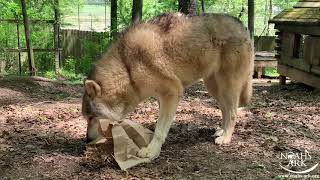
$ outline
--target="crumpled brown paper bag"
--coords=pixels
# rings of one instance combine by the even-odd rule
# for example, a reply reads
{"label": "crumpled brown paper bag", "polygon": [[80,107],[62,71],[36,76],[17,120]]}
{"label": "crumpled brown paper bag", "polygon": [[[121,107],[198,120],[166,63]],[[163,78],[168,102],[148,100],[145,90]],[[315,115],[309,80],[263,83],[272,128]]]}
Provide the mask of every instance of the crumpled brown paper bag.
{"label": "crumpled brown paper bag", "polygon": [[99,119],[100,127],[99,132],[104,137],[93,143],[103,143],[112,138],[113,140],[114,157],[119,166],[123,170],[125,170],[132,167],[142,163],[150,162],[150,159],[146,158],[141,158],[137,156],[138,151],[142,148],[147,146],[151,141],[153,136],[153,132],[145,128],[139,124],[129,120],[125,120],[121,122],[121,123],[105,119]]}

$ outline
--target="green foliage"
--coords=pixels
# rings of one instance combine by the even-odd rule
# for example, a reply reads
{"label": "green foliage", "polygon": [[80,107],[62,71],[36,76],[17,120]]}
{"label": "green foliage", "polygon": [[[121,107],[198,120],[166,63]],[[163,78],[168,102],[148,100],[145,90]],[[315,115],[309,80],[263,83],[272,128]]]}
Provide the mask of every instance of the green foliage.
{"label": "green foliage", "polygon": [[48,71],[44,73],[43,76],[47,78],[54,79],[56,79],[56,75],[54,71]]}
{"label": "green foliage", "polygon": [[80,42],[84,45],[83,50],[83,55],[80,59],[77,65],[77,69],[76,72],[87,74],[90,70],[92,63],[99,59],[109,46],[111,42],[110,39],[106,38],[105,38],[99,43],[85,39]]}
{"label": "green foliage", "polygon": [[69,81],[76,84],[81,84],[83,83],[84,75],[82,74],[77,74],[74,72],[62,69],[60,72],[61,76],[62,76],[68,80]]}
{"label": "green foliage", "polygon": [[[27,11],[30,18],[39,19],[39,18],[44,19],[53,19],[54,15],[54,12],[55,0],[27,0]],[[21,17],[22,19],[21,6],[21,1],[19,0],[0,0],[0,16],[3,18],[13,18],[17,15]],[[59,8],[61,13],[67,12],[69,13],[76,10],[75,7],[79,6],[78,5],[78,3],[81,7],[84,3],[84,0],[59,0]]]}
{"label": "green foliage", "polygon": [[42,75],[47,78],[54,79],[56,80],[62,78],[72,83],[77,84],[81,84],[84,77],[83,73],[77,73],[76,70],[76,66],[77,60],[71,57],[68,57],[68,58],[64,60],[63,68],[59,71],[59,75],[56,74],[54,70],[48,70],[41,74],[39,75]]}
{"label": "green foliage", "polygon": [[[270,18],[270,6],[269,1],[261,0],[255,0],[255,35],[274,35],[274,30],[272,30],[272,24],[268,26],[268,20],[280,12],[284,9],[290,8],[299,1],[297,0],[289,0],[285,1],[281,0],[272,0],[272,13]],[[206,12],[217,13],[226,13],[236,17],[239,17],[241,10],[245,10],[240,19],[245,25],[247,25],[248,13],[247,0],[239,0],[235,1],[231,0],[217,0],[211,1],[207,0],[205,1],[206,7]],[[268,33],[268,29],[271,29],[269,32]]]}
{"label": "green foliage", "polygon": [[68,58],[64,60],[63,69],[67,71],[76,73],[76,59],[72,58],[73,57],[68,57]]}
{"label": "green foliage", "polygon": [[[53,24],[30,24],[31,33],[31,37],[32,43],[34,48],[54,48]],[[27,10],[29,19],[54,19],[54,14],[55,0],[27,0]],[[17,48],[17,33],[16,24],[4,23],[0,23],[0,48]],[[22,20],[21,4],[20,0],[0,0],[0,15],[1,19],[13,19],[18,18]],[[53,53],[42,53],[36,52],[34,54],[35,60],[35,64],[37,69],[40,74],[46,71],[52,71],[54,68],[54,57],[55,57]],[[12,71],[17,71],[13,74],[17,73],[18,67],[18,58],[17,53],[11,53],[5,53],[5,55],[0,54],[0,60],[4,59],[6,62],[6,69],[8,73],[12,73]],[[59,6],[60,12],[69,12],[74,9],[75,5],[83,4],[84,0],[59,0]],[[23,24],[20,23],[19,27],[20,39],[20,46],[25,49],[26,45]],[[27,71],[28,64],[27,61],[22,61],[22,68],[24,72]]]}
{"label": "green foliage", "polygon": [[120,29],[124,28],[131,24],[131,13],[130,13],[132,10],[132,1],[130,0],[120,0],[122,1],[118,1],[118,25]]}
{"label": "green foliage", "polygon": [[178,1],[174,0],[159,1],[149,0],[145,0],[143,6],[143,19],[146,20],[150,19],[153,17],[166,12],[172,12],[177,10],[178,5]]}
{"label": "green foliage", "polygon": [[265,75],[269,77],[278,77],[279,75],[276,68],[272,68],[269,67],[265,68]]}
{"label": "green foliage", "polygon": [[[38,72],[42,72],[49,71],[54,69],[54,64],[55,54],[53,53],[41,53],[39,52],[34,54],[35,61],[35,65],[38,71]],[[27,68],[27,60],[24,64]]]}
{"label": "green foliage", "polygon": [[[166,12],[172,12],[177,11],[178,7],[178,1],[176,0],[165,0],[167,1],[161,0],[144,0],[143,3],[143,15],[142,20],[147,20],[153,17],[163,13]],[[121,29],[126,27],[131,24],[131,22],[132,0],[122,0],[118,1],[118,13],[119,19],[118,17],[119,28]]]}
{"label": "green foliage", "polygon": [[62,78],[67,81],[74,84],[81,84],[83,83],[84,75],[80,74],[76,74],[75,72],[66,70],[65,69],[61,69],[59,75],[56,75],[54,71],[48,71],[43,74],[39,74],[47,78],[57,80],[61,78]]}
{"label": "green foliage", "polygon": [[[268,20],[278,13],[284,9],[291,8],[299,0],[289,0],[285,1],[281,0],[273,0],[272,8],[273,10],[270,18],[270,6],[269,1],[261,0],[255,0],[255,34],[258,35],[262,34],[265,35],[273,35],[273,31],[267,32],[271,27],[268,26]],[[226,13],[239,18],[239,16],[242,11],[241,21],[247,26],[248,13],[247,0],[205,0],[205,9],[206,13]],[[153,17],[162,13],[167,12],[177,11],[178,7],[178,0],[143,0],[143,20],[147,20]],[[118,3],[119,28],[121,29],[131,24],[132,0],[119,0]],[[201,1],[199,0],[198,3],[198,12],[200,12],[201,6]]]}
{"label": "green foliage", "polygon": [[3,1],[5,0],[1,0],[0,3],[0,10],[1,8],[0,15],[2,17],[7,17],[11,15],[19,14],[20,12],[20,7],[18,3],[16,2],[18,1],[9,0]]}
{"label": "green foliage", "polygon": [[[87,39],[81,40],[82,48],[82,57],[77,60],[71,57],[63,61],[63,70],[60,72],[70,79],[76,80],[80,78],[75,74],[85,74],[89,71],[91,66],[105,51],[110,43],[109,37],[101,37],[102,41],[91,41]],[[298,0],[272,0],[273,4],[273,9],[271,17],[269,11],[270,1],[259,0],[255,0],[255,35],[273,35],[272,29],[268,30],[268,19],[277,14],[284,9],[292,7]],[[238,17],[243,10],[241,20],[246,26],[247,22],[247,0],[205,0],[205,11],[208,13],[226,13]],[[147,20],[164,12],[173,12],[178,10],[178,0],[143,0],[143,20]],[[55,0],[27,0],[27,9],[30,19],[54,19],[54,12]],[[53,28],[51,24],[43,25],[37,25],[31,24],[31,30],[32,40],[34,48],[54,48]],[[16,24],[0,23],[0,48],[17,48]],[[40,73],[51,78],[56,78],[53,72],[54,68],[54,53],[40,53],[36,52],[35,57],[36,67]],[[1,19],[13,19],[17,17],[22,20],[20,0],[0,0],[0,15]],[[120,30],[130,25],[131,23],[132,0],[118,0],[118,24]],[[59,0],[59,8],[62,15],[76,16],[77,7],[84,7],[84,0]],[[6,60],[6,70],[9,72],[18,72],[17,63],[17,53],[0,53],[0,60]],[[97,12],[97,16],[104,16],[104,6],[95,5],[86,6],[87,11],[83,12],[87,18],[89,13]],[[19,30],[21,37],[21,47],[26,47],[23,25],[21,23]],[[276,69],[266,69],[267,76],[277,76]],[[23,61],[23,70],[26,71],[28,66],[27,61]],[[198,1],[198,12],[201,12],[201,1]],[[110,13],[110,7],[107,7],[107,13]]]}

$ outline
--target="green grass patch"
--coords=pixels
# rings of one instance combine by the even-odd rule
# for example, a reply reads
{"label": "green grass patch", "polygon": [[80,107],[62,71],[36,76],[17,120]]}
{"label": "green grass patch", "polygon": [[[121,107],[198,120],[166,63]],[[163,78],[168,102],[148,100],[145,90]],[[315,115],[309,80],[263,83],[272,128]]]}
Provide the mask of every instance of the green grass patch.
{"label": "green grass patch", "polygon": [[277,72],[277,68],[267,67],[266,66],[264,75],[270,77],[278,77],[279,75]]}
{"label": "green grass patch", "polygon": [[[72,84],[82,84],[83,82],[83,80],[85,76],[81,74],[76,74],[73,72],[72,72],[62,69],[60,72],[61,77],[60,78],[64,78],[65,80],[66,81]],[[42,76],[43,76],[50,79],[57,80],[59,79],[59,77],[56,75],[54,71],[49,71],[45,72]]]}

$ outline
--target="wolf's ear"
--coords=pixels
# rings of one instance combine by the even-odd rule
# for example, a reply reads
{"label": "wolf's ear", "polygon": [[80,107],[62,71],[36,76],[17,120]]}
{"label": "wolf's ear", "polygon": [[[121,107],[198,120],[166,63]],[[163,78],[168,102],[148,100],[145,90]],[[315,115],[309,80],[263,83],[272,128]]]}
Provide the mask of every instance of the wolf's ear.
{"label": "wolf's ear", "polygon": [[88,95],[93,98],[93,97],[100,96],[101,96],[101,88],[95,81],[91,80],[86,80],[84,84],[85,85],[85,89]]}

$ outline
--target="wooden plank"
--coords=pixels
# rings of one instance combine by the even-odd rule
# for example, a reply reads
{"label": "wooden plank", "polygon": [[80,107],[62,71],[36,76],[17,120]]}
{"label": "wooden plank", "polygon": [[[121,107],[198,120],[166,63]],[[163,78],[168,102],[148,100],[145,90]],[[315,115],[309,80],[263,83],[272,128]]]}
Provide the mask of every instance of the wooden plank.
{"label": "wooden plank", "polygon": [[[284,32],[281,37],[282,41],[281,48],[282,46],[281,56],[285,57],[283,56],[289,57],[293,56],[293,47],[294,43],[295,35],[294,33]],[[282,59],[279,60],[282,61]]]}
{"label": "wooden plank", "polygon": [[289,77],[292,79],[306,84],[317,88],[320,88],[320,76],[318,76],[312,73],[309,73],[296,69],[295,68],[280,64],[278,64],[278,72],[280,75]]}
{"label": "wooden plank", "polygon": [[305,61],[313,65],[317,65],[316,66],[320,65],[320,50],[319,52],[320,46],[320,37],[311,36],[307,36],[305,39],[304,48],[304,55]]}
{"label": "wooden plank", "polygon": [[[50,20],[52,19],[47,20],[39,19],[33,19],[31,20],[31,19],[29,20],[31,24],[39,24],[43,23],[52,24],[56,21],[54,20]],[[23,20],[9,19],[0,19],[0,22],[15,23],[19,22],[19,23],[23,24]]]}
{"label": "wooden plank", "polygon": [[293,7],[296,8],[311,8],[320,7],[320,2],[299,2]]}
{"label": "wooden plank", "polygon": [[257,74],[257,78],[260,79],[263,74],[263,68],[261,67],[257,67],[256,70]]}
{"label": "wooden plank", "polygon": [[281,52],[282,48],[281,46],[276,46],[275,49],[277,52]]}
{"label": "wooden plank", "polygon": [[[17,48],[0,48],[0,52],[18,52],[16,53],[21,52],[27,52],[27,48],[19,48],[21,49]],[[55,52],[55,49],[47,49],[37,48],[33,48],[33,51],[36,52]]]}
{"label": "wooden plank", "polygon": [[276,67],[277,65],[277,59],[275,58],[275,54],[274,52],[258,51],[255,54],[255,59],[254,64],[255,68],[272,67]]}
{"label": "wooden plank", "polygon": [[255,61],[254,64],[255,67],[276,67],[277,65],[277,61],[275,60],[273,61]]}
{"label": "wooden plank", "polygon": [[311,65],[306,62],[302,59],[290,58],[286,57],[282,57],[281,60],[281,64],[285,64],[293,67],[297,69],[304,70],[302,71],[310,72],[311,66]]}
{"label": "wooden plank", "polygon": [[280,83],[279,81],[280,85],[285,85],[286,83],[286,76],[280,75],[279,78]]}
{"label": "wooden plank", "polygon": [[311,25],[315,26],[320,25],[320,13],[319,15],[320,8],[305,8],[299,7],[301,8],[293,8],[284,10],[277,15],[271,20],[270,19],[269,23],[281,24],[300,25]]}
{"label": "wooden plank", "polygon": [[277,37],[273,36],[255,36],[254,38],[254,42],[255,50],[259,52],[264,51],[268,52],[272,52],[273,51],[276,44],[275,43],[275,38]]}
{"label": "wooden plank", "polygon": [[312,26],[302,25],[298,25],[298,23],[294,24],[296,25],[276,24],[274,28],[282,31],[295,33],[300,34],[308,34],[313,35],[320,36],[320,23],[316,24]]}
{"label": "wooden plank", "polygon": [[319,75],[320,75],[320,66],[312,66],[311,68],[311,72],[316,74]]}
{"label": "wooden plank", "polygon": [[262,57],[256,56],[255,59],[255,61],[263,61],[267,62],[272,61],[277,61],[277,60],[274,56],[272,57]]}
{"label": "wooden plank", "polygon": [[275,41],[276,44],[281,44],[282,42],[281,38],[276,38]]}
{"label": "wooden plank", "polygon": [[275,54],[274,52],[264,51],[256,51],[255,54],[256,57],[260,57],[273,58]]}

